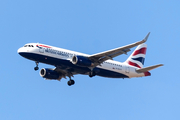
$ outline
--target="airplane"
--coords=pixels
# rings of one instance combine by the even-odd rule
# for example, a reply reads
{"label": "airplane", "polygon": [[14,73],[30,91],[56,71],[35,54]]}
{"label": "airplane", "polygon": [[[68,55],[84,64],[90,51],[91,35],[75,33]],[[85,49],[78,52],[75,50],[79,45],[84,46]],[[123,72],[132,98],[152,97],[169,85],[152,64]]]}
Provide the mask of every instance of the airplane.
{"label": "airplane", "polygon": [[[78,74],[87,75],[90,77],[98,76],[112,78],[128,78],[139,77],[150,76],[151,74],[149,71],[164,65],[162,64],[154,65],[152,66],[143,68],[147,47],[145,43],[147,40],[149,36],[150,32],[149,32],[146,37],[142,40],[125,46],[114,49],[99,53],[91,55],[84,54],[82,53],[69,50],[55,47],[43,44],[37,43],[29,43],[24,45],[23,47],[19,48],[17,52],[23,57],[30,60],[35,61],[36,65],[36,67],[34,67],[34,71],[39,69],[38,65],[40,64],[38,63],[43,63],[55,66],[55,68],[42,68],[40,71],[40,76],[48,80],[59,80],[59,81],[63,78],[69,77],[69,81],[66,83],[70,86],[75,84],[75,81],[71,78]],[[135,47],[136,45],[137,47],[124,63],[122,62],[114,61],[113,58],[120,55],[125,54],[130,51],[131,48]]]}

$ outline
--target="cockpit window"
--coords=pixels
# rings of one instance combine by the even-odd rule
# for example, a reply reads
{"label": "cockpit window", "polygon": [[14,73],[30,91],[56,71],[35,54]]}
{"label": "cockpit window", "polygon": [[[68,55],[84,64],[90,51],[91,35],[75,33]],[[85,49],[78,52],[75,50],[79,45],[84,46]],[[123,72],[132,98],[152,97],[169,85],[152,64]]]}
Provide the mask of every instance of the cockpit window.
{"label": "cockpit window", "polygon": [[32,45],[26,45],[23,47],[35,47]]}

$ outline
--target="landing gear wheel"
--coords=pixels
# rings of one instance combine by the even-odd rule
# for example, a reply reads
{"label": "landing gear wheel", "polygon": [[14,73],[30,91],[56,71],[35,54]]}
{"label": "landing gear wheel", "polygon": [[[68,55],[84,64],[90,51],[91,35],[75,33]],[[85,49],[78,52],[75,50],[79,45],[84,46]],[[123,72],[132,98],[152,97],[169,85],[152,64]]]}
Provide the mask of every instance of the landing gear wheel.
{"label": "landing gear wheel", "polygon": [[91,78],[95,76],[97,74],[95,72],[91,71],[89,74],[90,79]]}
{"label": "landing gear wheel", "polygon": [[89,77],[92,78],[94,76],[90,74]]}
{"label": "landing gear wheel", "polygon": [[36,71],[40,68],[38,66],[39,62],[34,62],[36,63],[36,67],[34,67],[35,72]]}
{"label": "landing gear wheel", "polygon": [[73,80],[70,80],[66,83],[70,86],[75,84],[75,81]]}
{"label": "landing gear wheel", "polygon": [[34,69],[36,72],[39,68],[40,67],[34,67]]}

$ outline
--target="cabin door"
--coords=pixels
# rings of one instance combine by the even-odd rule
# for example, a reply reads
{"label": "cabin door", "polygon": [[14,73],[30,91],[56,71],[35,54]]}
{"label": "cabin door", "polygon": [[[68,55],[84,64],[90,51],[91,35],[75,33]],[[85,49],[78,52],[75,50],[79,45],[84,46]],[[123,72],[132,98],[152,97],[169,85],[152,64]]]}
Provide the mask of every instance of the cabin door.
{"label": "cabin door", "polygon": [[129,66],[126,66],[125,72],[129,74],[130,70]]}

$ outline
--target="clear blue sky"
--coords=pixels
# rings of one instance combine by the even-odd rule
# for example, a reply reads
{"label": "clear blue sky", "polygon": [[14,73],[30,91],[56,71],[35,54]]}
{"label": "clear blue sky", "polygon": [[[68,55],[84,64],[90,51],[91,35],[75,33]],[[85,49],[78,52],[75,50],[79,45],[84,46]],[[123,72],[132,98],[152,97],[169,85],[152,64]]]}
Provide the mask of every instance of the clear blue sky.
{"label": "clear blue sky", "polygon": [[[135,0],[124,1],[116,0],[93,0],[89,1],[77,0],[37,0],[31,0],[27,1],[21,0],[2,0],[0,3],[0,38],[1,44],[0,51],[1,55],[0,74],[0,119],[3,120],[91,120],[180,120],[180,83],[179,70],[180,66],[178,62],[180,58],[179,50],[180,38],[180,0]],[[64,79],[60,82],[56,81],[47,81],[40,77],[39,72],[34,72],[35,63],[23,58],[17,54],[17,49],[27,43],[34,42],[38,42],[89,54],[93,54],[125,45],[135,42],[144,38],[148,32],[152,32],[147,42],[148,46],[147,57],[146,55],[145,66],[162,63],[166,65],[152,71],[152,76],[148,77],[127,79],[114,79],[98,77],[90,78],[88,76],[76,75],[74,79],[76,84],[70,87],[67,84],[68,79]],[[120,55],[114,59],[122,62],[124,62],[130,53],[127,55]],[[40,68],[52,67],[44,64],[40,64]]]}

